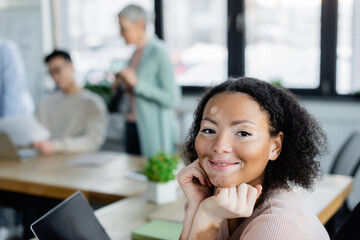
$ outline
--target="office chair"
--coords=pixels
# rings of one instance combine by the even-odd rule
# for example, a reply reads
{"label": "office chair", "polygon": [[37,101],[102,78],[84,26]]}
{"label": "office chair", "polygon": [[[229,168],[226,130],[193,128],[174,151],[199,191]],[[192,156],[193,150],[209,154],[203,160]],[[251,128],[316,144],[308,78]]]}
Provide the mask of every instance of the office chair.
{"label": "office chair", "polygon": [[[356,131],[357,132],[352,133],[345,142],[340,149],[335,159],[332,167],[330,171],[331,174],[338,174],[350,176],[354,178],[354,191],[348,198],[345,204],[349,211],[348,210],[348,214],[360,200],[360,192],[356,191],[355,188],[360,182],[360,132]],[[350,204],[348,203],[350,199]]]}
{"label": "office chair", "polygon": [[359,225],[360,221],[360,202],[359,202],[340,228],[332,240],[343,240],[358,239],[360,235],[360,229]]}
{"label": "office chair", "polygon": [[[360,181],[360,132],[356,131],[350,135],[341,147],[335,159],[330,171],[331,174],[339,174],[354,177],[354,185],[356,186],[358,181]],[[357,193],[352,193],[337,212],[328,222],[325,226],[331,238],[336,233],[347,217],[353,209],[354,204],[354,200],[356,203],[360,201],[360,195]]]}
{"label": "office chair", "polygon": [[331,174],[338,174],[350,176],[354,177],[355,174],[360,164],[360,132],[356,132],[352,133],[341,147],[339,151],[334,160],[332,167],[330,171]]}

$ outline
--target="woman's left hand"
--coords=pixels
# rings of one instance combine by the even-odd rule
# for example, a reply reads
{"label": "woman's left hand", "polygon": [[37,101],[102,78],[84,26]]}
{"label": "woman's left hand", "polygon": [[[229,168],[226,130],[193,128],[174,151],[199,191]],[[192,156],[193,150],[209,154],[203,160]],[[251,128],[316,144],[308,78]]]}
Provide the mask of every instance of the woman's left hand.
{"label": "woman's left hand", "polygon": [[197,237],[206,233],[206,239],[216,239],[220,225],[225,220],[235,218],[248,217],[252,214],[257,198],[260,196],[262,189],[261,185],[256,185],[255,188],[247,184],[243,183],[238,186],[227,188],[218,188],[213,196],[207,198],[202,201],[195,215],[188,239],[200,239]]}
{"label": "woman's left hand", "polygon": [[213,196],[206,199],[202,202],[199,208],[208,213],[216,221],[221,221],[225,219],[248,217],[252,214],[256,201],[260,195],[262,190],[262,186],[257,184],[254,188],[253,186],[243,183],[238,186],[229,188],[218,188]]}

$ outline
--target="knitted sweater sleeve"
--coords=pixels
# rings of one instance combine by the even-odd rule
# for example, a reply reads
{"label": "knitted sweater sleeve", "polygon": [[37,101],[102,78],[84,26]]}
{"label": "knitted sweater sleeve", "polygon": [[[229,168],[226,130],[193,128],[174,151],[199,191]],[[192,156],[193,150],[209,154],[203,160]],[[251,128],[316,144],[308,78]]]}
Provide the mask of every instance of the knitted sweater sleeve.
{"label": "knitted sweater sleeve", "polygon": [[276,215],[270,214],[266,214],[257,217],[245,228],[243,233],[239,239],[242,240],[286,240],[290,239],[295,240],[305,240],[310,239],[329,240],[329,236],[322,231],[314,231],[314,229],[308,229],[301,223],[301,219],[295,219],[290,216]]}

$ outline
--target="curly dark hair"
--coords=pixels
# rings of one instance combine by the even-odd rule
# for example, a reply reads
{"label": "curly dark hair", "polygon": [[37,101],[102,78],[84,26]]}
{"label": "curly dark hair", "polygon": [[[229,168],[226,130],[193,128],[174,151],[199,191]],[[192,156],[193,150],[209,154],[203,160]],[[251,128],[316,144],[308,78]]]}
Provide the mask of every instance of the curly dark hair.
{"label": "curly dark hair", "polygon": [[288,189],[292,185],[296,185],[311,190],[315,180],[321,176],[320,163],[314,158],[323,154],[327,149],[327,143],[326,136],[317,122],[298,102],[294,95],[289,91],[266,82],[254,78],[242,77],[237,79],[230,79],[218,85],[207,90],[200,101],[194,114],[194,119],[185,143],[184,154],[186,161],[192,162],[198,158],[195,148],[195,140],[200,129],[200,125],[204,109],[207,103],[214,95],[225,92],[245,93],[250,96],[260,105],[262,110],[267,114],[269,126],[269,136],[277,136],[281,130],[284,135],[281,152],[276,161],[268,161],[265,171],[263,182],[263,192],[262,196],[265,197],[276,189]]}

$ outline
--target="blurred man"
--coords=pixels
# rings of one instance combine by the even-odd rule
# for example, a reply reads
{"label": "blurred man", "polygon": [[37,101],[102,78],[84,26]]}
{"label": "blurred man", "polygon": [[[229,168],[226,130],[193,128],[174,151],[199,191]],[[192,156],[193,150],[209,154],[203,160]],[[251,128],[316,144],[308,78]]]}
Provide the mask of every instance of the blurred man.
{"label": "blurred man", "polygon": [[56,50],[49,55],[45,59],[50,74],[55,82],[57,87],[60,91],[54,92],[41,101],[36,111],[36,115],[41,123],[52,133],[52,140],[34,143],[34,146],[43,154],[48,155],[56,153],[77,152],[83,152],[97,150],[105,140],[107,123],[107,111],[103,100],[97,95],[78,86],[75,80],[74,73],[74,67],[70,56],[67,52]]}

